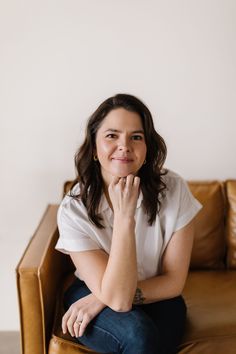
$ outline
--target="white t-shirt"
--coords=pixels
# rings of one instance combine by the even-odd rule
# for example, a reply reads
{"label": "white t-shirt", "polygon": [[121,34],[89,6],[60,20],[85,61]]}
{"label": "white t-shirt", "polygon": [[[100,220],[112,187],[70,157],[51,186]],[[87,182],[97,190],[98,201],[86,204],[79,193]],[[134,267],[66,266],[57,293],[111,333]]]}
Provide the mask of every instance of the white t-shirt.
{"label": "white t-shirt", "polygon": [[[135,231],[138,271],[138,280],[144,280],[159,274],[160,272],[161,258],[169,241],[174,233],[186,225],[191,221],[201,208],[201,204],[193,197],[186,182],[178,175],[172,171],[168,171],[166,175],[162,177],[167,187],[164,198],[161,201],[161,209],[154,223],[150,226],[147,221],[147,217],[142,207],[142,193],[140,193],[137,203],[135,218],[136,222]],[[113,227],[113,212],[103,194],[99,206],[99,211],[103,218],[102,224],[106,227],[101,230],[91,222],[88,218],[87,210],[81,200],[75,199],[67,195],[64,198],[59,208],[57,217],[60,236],[56,245],[56,249],[64,253],[101,249],[109,254],[111,246]],[[79,183],[72,189],[76,195],[79,191]],[[74,273],[79,277],[79,269]]]}

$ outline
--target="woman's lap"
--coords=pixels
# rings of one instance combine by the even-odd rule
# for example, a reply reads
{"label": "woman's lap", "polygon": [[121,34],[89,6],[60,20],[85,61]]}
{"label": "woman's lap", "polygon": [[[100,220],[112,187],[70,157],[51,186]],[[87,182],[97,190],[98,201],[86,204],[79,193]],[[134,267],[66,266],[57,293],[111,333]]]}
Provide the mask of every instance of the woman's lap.
{"label": "woman's lap", "polygon": [[[170,354],[175,353],[176,347],[181,339],[184,327],[186,308],[181,296],[176,298],[162,301],[146,305],[141,305],[133,306],[132,310],[128,312],[116,312],[107,307],[89,324],[83,336],[79,338],[79,342],[98,352],[105,353],[142,354]],[[90,291],[84,283],[77,280],[69,289],[65,295],[65,308],[67,309],[74,302],[90,293]]]}

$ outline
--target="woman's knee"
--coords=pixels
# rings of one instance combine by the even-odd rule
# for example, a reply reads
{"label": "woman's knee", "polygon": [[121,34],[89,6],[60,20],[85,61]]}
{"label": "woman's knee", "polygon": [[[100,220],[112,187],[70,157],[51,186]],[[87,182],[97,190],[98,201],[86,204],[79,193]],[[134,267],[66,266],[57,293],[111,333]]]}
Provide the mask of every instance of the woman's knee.
{"label": "woman's knee", "polygon": [[101,353],[106,353],[108,352],[124,354],[158,354],[163,352],[157,350],[158,346],[160,347],[159,336],[155,327],[151,320],[144,314],[144,318],[141,316],[134,316],[131,313],[127,316],[122,316],[122,314],[117,313],[116,319],[113,323],[105,324],[105,322],[98,319],[93,321],[86,331],[83,337],[78,338],[80,342]]}
{"label": "woman's knee", "polygon": [[98,349],[102,352],[106,352],[107,348],[109,352],[127,354],[157,354],[163,353],[157,349],[160,347],[160,337],[157,328],[151,319],[141,310],[133,310],[126,313],[117,313],[108,308],[107,308],[95,319],[87,333],[85,334],[85,338],[80,338],[86,341],[88,346],[90,341],[90,347],[94,349]]}

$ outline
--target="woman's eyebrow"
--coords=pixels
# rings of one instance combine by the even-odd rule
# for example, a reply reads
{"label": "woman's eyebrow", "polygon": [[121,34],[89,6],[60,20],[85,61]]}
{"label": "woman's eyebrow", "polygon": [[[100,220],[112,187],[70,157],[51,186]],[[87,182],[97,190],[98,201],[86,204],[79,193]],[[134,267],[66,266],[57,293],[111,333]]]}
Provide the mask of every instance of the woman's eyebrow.
{"label": "woman's eyebrow", "polygon": [[[110,129],[108,129],[103,132],[113,132],[122,133],[122,131],[121,130],[109,128]],[[144,131],[142,130],[136,130],[131,132],[132,134],[137,133],[143,134],[144,136]]]}

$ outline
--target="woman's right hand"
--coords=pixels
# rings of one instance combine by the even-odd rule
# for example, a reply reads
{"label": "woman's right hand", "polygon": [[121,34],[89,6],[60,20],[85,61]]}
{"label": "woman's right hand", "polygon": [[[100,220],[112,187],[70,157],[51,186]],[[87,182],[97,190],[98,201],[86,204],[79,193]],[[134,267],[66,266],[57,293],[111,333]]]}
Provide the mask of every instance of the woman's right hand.
{"label": "woman's right hand", "polygon": [[109,196],[113,207],[114,215],[119,215],[123,217],[134,217],[135,212],[139,193],[140,178],[131,174],[126,177],[114,177],[108,188]]}
{"label": "woman's right hand", "polygon": [[106,306],[91,293],[75,302],[70,307],[64,315],[62,319],[62,330],[64,334],[68,331],[72,337],[79,337],[83,335],[87,326]]}

